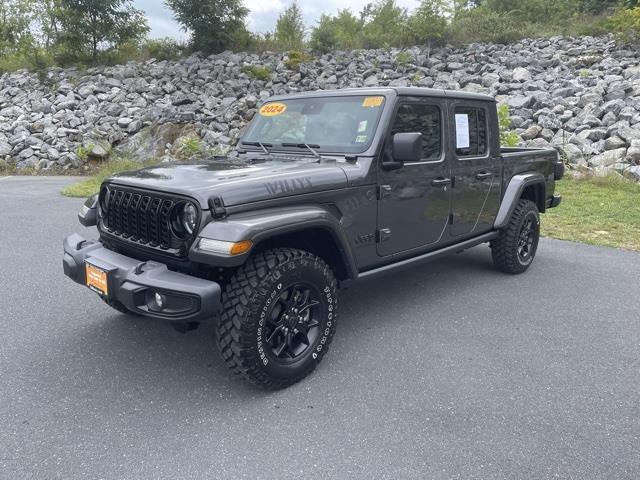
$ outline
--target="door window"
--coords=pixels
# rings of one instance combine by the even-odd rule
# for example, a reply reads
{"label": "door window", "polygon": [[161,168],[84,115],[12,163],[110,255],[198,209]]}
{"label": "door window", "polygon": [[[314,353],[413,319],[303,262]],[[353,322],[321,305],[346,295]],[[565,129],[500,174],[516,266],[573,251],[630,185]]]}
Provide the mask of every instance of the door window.
{"label": "door window", "polygon": [[422,133],[422,148],[423,152],[421,161],[432,161],[440,159],[442,150],[442,126],[440,109],[436,106],[416,104],[402,104],[399,108],[391,132],[392,136],[398,133]]}
{"label": "door window", "polygon": [[456,140],[456,153],[458,157],[483,156],[487,153],[487,129],[486,114],[484,108],[466,107],[455,107],[455,114]]}

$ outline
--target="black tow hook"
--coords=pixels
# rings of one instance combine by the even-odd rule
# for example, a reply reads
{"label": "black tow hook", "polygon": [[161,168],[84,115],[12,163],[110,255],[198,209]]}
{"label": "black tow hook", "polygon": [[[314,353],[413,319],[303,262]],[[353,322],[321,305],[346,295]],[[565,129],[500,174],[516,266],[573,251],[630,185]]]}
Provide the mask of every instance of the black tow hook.
{"label": "black tow hook", "polygon": [[136,275],[141,275],[139,274],[143,273],[143,269],[147,264],[147,262],[142,262],[138,264],[137,264],[135,268],[134,269],[134,274]]}

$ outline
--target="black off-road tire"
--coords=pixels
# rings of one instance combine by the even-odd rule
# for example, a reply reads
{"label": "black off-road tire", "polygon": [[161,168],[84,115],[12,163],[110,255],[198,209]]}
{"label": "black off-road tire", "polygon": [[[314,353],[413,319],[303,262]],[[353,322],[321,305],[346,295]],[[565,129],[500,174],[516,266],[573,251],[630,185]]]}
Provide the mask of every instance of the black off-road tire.
{"label": "black off-road tire", "polygon": [[116,300],[110,299],[112,300],[108,300],[106,299],[101,297],[102,301],[109,306],[115,310],[121,313],[130,315],[135,316],[140,316],[139,314],[132,312],[125,307],[122,303]]}
{"label": "black off-road tire", "polygon": [[[223,311],[216,329],[217,344],[222,357],[230,369],[255,385],[273,390],[287,387],[303,379],[313,371],[326,353],[336,329],[337,311],[337,283],[331,268],[320,258],[308,252],[290,248],[279,248],[254,254],[230,279],[222,293]],[[280,346],[288,342],[283,339],[298,338],[291,332],[298,332],[303,321],[290,329],[287,322],[299,321],[284,315],[294,307],[302,295],[310,305],[301,309],[309,312],[305,325],[311,325],[312,311],[315,325],[304,334],[306,343],[300,341],[301,354],[291,353],[292,347],[288,346],[278,355],[278,348],[273,347],[274,338],[283,340]],[[283,331],[291,333],[292,337],[284,336]]]}
{"label": "black off-road tire", "polygon": [[[525,272],[530,266],[534,260],[538,245],[540,233],[540,220],[538,208],[535,203],[529,200],[520,199],[516,206],[506,227],[500,231],[499,236],[490,243],[494,265],[501,271],[506,273],[517,274]],[[526,240],[522,237],[530,228],[532,229]],[[526,246],[522,248],[525,241]]]}

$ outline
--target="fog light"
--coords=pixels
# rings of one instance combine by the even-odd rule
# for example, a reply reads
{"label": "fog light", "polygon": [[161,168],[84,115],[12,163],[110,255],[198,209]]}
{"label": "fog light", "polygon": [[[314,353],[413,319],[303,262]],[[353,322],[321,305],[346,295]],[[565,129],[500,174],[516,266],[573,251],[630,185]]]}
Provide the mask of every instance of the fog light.
{"label": "fog light", "polygon": [[158,308],[161,309],[163,308],[165,303],[165,299],[164,296],[157,292],[155,294],[155,303]]}

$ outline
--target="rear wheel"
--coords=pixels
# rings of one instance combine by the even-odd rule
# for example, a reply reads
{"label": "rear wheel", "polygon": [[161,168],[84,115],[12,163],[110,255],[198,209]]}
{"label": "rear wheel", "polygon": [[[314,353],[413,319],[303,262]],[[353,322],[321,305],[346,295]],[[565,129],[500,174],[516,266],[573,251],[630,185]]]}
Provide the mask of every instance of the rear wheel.
{"label": "rear wheel", "polygon": [[312,372],[325,354],[335,332],[337,308],[336,283],[332,270],[322,259],[308,252],[294,249],[282,248],[254,254],[236,273],[229,281],[223,293],[223,311],[216,330],[218,347],[222,357],[230,368],[252,383],[268,389],[284,388],[302,379]]}
{"label": "rear wheel", "polygon": [[499,236],[491,242],[492,257],[496,267],[503,272],[515,274],[522,273],[527,270],[532,263],[538,248],[540,232],[540,222],[538,209],[535,203],[529,200],[519,200],[507,226],[499,232]]}

